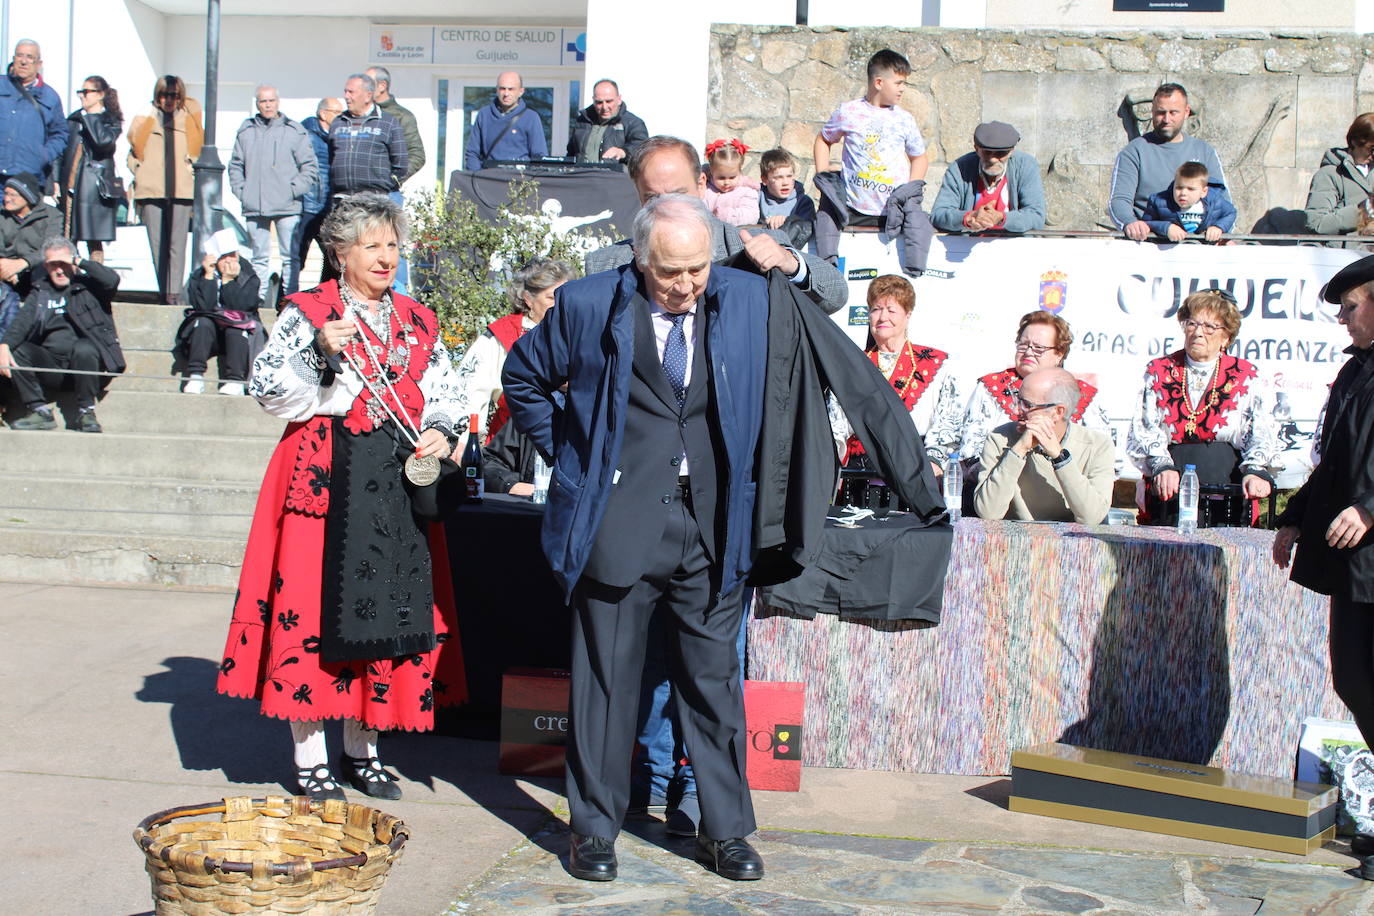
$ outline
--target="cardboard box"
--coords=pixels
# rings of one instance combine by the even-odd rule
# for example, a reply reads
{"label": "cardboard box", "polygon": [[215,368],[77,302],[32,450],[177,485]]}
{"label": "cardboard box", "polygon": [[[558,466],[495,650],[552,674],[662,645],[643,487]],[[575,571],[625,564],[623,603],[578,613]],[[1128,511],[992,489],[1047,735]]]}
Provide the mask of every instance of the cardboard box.
{"label": "cardboard box", "polygon": [[499,772],[510,775],[560,777],[564,775],[565,748],[567,737],[570,673],[564,670],[533,668],[511,668],[503,675],[500,733]]}
{"label": "cardboard box", "polygon": [[1339,791],[1326,785],[1236,773],[1215,767],[1049,743],[1012,753],[1013,784],[1009,807],[1015,811],[1297,854],[1307,854],[1334,836]]}
{"label": "cardboard box", "polygon": [[749,787],[755,790],[800,791],[804,701],[804,683],[745,681],[744,690],[748,744],[746,755],[746,771]]}

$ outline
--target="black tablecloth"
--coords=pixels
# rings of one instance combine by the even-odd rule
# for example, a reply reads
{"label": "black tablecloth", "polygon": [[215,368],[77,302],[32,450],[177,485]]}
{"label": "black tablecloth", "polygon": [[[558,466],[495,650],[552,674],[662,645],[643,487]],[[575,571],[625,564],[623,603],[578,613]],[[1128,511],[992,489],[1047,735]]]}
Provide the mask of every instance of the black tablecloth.
{"label": "black tablecloth", "polygon": [[498,738],[502,674],[511,667],[569,668],[570,660],[570,615],[539,543],[544,508],[520,497],[489,494],[481,505],[463,505],[446,526],[461,640],[471,701],[465,706],[440,710],[435,729],[442,734],[492,739]]}
{"label": "black tablecloth", "polygon": [[837,508],[827,520],[818,562],[790,582],[757,590],[759,603],[780,608],[809,619],[819,612],[849,617],[923,621],[932,625],[939,623],[946,572],[952,552],[953,530],[947,523],[925,527],[910,513],[894,513],[881,521],[867,517],[853,529],[836,526]]}

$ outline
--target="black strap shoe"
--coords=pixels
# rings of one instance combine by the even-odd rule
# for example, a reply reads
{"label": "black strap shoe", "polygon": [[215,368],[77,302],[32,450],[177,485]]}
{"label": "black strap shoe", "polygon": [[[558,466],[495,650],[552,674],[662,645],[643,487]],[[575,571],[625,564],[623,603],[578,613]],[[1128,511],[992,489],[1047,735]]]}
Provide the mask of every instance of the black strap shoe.
{"label": "black strap shoe", "polygon": [[591,836],[583,836],[572,832],[570,842],[568,871],[576,878],[591,881],[611,881],[616,878],[618,865],[614,848],[614,839]]}
{"label": "black strap shoe", "polygon": [[370,797],[386,800],[399,800],[403,794],[397,776],[393,773],[384,769],[377,757],[357,758],[341,754],[343,772],[349,783],[359,791]]}
{"label": "black strap shoe", "polygon": [[346,796],[327,765],[322,764],[312,768],[298,768],[297,773],[298,784],[305,795],[313,801],[323,801],[331,799],[346,800]]}
{"label": "black strap shoe", "polygon": [[698,835],[696,857],[697,861],[721,876],[731,880],[756,880],[764,877],[764,866],[760,856],[744,838],[736,838],[721,840],[714,840]]}

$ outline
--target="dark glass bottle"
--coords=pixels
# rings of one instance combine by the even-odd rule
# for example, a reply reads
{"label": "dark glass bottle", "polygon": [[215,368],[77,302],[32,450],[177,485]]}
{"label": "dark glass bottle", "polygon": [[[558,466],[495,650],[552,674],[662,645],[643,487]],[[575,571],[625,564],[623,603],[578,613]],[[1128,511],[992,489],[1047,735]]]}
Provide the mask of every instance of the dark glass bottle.
{"label": "dark glass bottle", "polygon": [[474,413],[469,416],[469,432],[462,459],[466,498],[469,503],[481,503],[484,495],[484,476],[482,462],[482,450],[478,425],[478,414]]}

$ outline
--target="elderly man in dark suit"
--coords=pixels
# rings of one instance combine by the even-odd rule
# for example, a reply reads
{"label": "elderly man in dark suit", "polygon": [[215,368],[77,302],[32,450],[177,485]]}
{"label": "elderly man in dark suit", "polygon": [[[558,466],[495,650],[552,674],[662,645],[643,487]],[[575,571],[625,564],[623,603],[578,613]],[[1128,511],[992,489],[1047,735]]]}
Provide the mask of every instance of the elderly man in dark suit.
{"label": "elderly man in dark suit", "polygon": [[[666,621],[676,704],[695,770],[701,807],[697,859],[720,875],[740,881],[762,877],[763,863],[745,838],[756,828],[745,773],[745,718],[736,643],[743,612],[741,592],[752,554],[756,451],[763,414],[768,308],[767,284],[760,276],[711,264],[715,222],[695,195],[664,194],[647,201],[634,221],[634,263],[562,286],[550,316],[513,346],[502,379],[513,422],[555,463],[543,531],[543,547],[575,610],[567,778],[572,835],[568,869],[580,879],[611,880],[617,875],[614,842],[628,808],[630,757],[650,618],[657,613]],[[554,424],[555,394],[565,382],[568,390],[559,423]]]}
{"label": "elderly man in dark suit", "polygon": [[[1348,361],[1341,368],[1331,388],[1320,434],[1321,460],[1305,484],[1290,499],[1280,519],[1272,550],[1275,562],[1283,569],[1293,558],[1291,580],[1330,598],[1330,647],[1333,688],[1351,712],[1366,742],[1374,747],[1374,538],[1369,537],[1374,524],[1374,255],[1345,266],[1322,290],[1324,301],[1339,305],[1338,318],[1352,338]],[[1374,881],[1374,836],[1359,832],[1351,842],[1351,851],[1361,858],[1360,877]]]}
{"label": "elderly man in dark suit", "polygon": [[[848,284],[836,267],[823,259],[789,247],[787,234],[779,230],[746,230],[727,224],[709,215],[713,261],[723,261],[743,251],[762,274],[777,266],[828,313],[835,313],[847,302]],[[701,197],[706,181],[696,149],[685,141],[671,136],[657,135],[642,143],[628,158],[627,167],[642,203],[662,194],[685,194]],[[624,240],[586,254],[585,273],[590,274],[629,264],[633,258],[630,240]]]}

